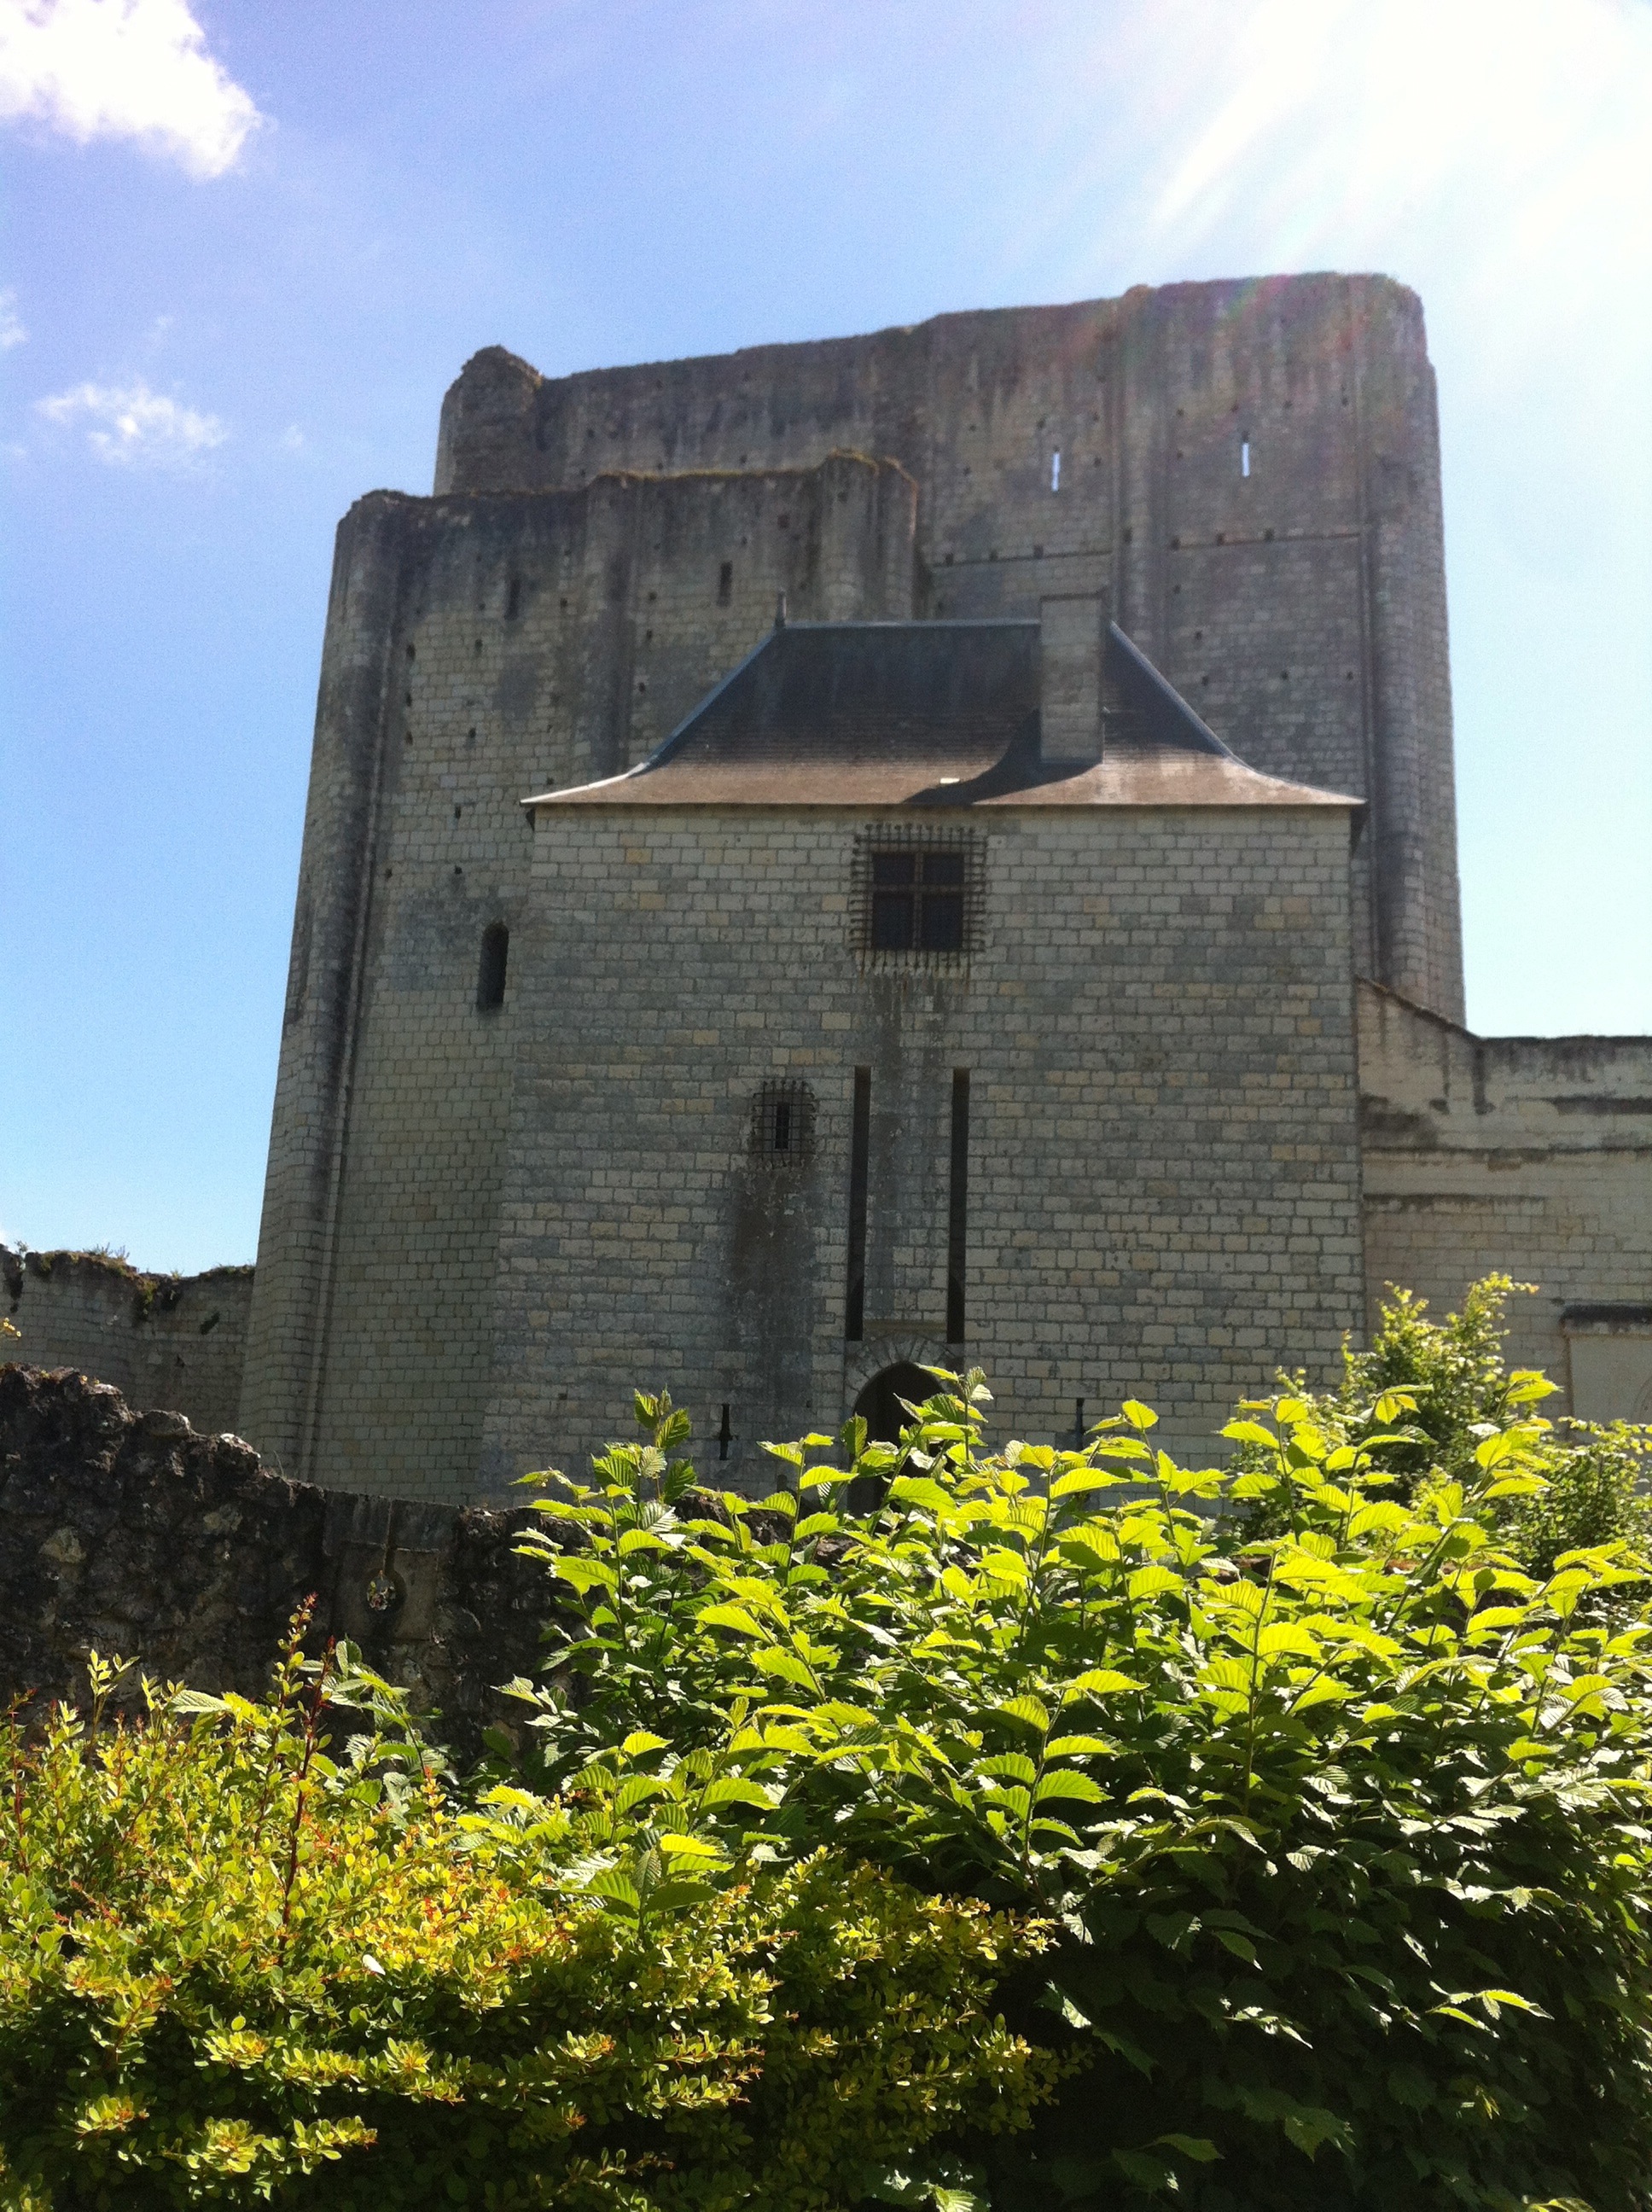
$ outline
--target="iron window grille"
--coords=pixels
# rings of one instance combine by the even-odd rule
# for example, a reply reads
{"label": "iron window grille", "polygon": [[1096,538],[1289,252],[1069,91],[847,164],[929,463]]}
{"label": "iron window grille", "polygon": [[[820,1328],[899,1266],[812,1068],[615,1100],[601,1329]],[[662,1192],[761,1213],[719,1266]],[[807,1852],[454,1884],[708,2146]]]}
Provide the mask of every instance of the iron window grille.
{"label": "iron window grille", "polygon": [[979,947],[984,876],[984,839],[971,830],[914,833],[901,825],[878,826],[856,839],[856,899],[859,953],[874,960],[947,966],[960,963]]}
{"label": "iron window grille", "polygon": [[750,1149],[760,1163],[772,1169],[784,1170],[799,1168],[812,1153],[817,1098],[811,1088],[803,1082],[773,1082],[763,1085],[751,1101]]}

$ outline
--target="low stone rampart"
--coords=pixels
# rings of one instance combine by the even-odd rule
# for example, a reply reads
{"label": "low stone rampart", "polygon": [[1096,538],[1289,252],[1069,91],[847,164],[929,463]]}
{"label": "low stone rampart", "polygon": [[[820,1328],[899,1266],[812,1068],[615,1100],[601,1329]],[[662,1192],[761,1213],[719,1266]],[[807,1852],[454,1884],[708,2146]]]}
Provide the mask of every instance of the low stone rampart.
{"label": "low stone rampart", "polygon": [[486,1725],[518,1726],[523,1708],[499,1696],[496,1686],[536,1668],[551,1589],[544,1569],[513,1551],[531,1510],[464,1510],[322,1491],[272,1473],[237,1436],[198,1434],[181,1413],[133,1411],[115,1389],[76,1372],[0,1366],[0,1702],[83,1694],[88,1650],[135,1659],[152,1679],[260,1695],[293,1610],[310,1595],[317,1601],[310,1645],[337,1635],[362,1644],[369,1663],[412,1692],[416,1705],[440,1716],[434,1732],[463,1763],[477,1756]]}

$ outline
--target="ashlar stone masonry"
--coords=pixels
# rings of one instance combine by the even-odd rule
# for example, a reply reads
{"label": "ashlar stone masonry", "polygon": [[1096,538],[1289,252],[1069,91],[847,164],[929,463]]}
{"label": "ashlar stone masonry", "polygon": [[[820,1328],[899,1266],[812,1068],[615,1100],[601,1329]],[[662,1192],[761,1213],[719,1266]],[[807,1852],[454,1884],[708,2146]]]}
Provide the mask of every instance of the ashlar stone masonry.
{"label": "ashlar stone masonry", "polygon": [[1394,1276],[1449,1304],[1484,1264],[1544,1279],[1547,1336],[1579,1410],[1637,1404],[1652,1370],[1652,1225],[1644,1209],[1649,1048],[1507,1048],[1464,1032],[1437,433],[1419,302],[1386,278],[1315,276],[1132,291],[1121,300],[959,316],[871,337],[550,380],[496,348],[468,363],[443,404],[434,495],[369,495],[338,535],[240,1425],[267,1459],[303,1481],[435,1501],[493,1496],[526,1467],[574,1463],[617,1428],[633,1383],[669,1382],[728,1480],[768,1486],[761,1441],[890,1409],[915,1362],[985,1365],[1012,1432],[1065,1439],[1127,1389],[1158,1401],[1176,1446],[1203,1454],[1224,1411],[1287,1361],[1323,1374]]}

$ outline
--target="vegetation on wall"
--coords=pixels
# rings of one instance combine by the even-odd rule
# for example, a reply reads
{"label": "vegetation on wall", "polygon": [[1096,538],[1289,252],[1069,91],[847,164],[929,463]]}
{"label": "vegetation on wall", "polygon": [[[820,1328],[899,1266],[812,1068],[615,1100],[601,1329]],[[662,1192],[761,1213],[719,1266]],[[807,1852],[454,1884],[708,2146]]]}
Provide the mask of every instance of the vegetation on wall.
{"label": "vegetation on wall", "polygon": [[1075,1451],[988,1443],[982,1378],[942,1376],[895,1447],[849,1430],[774,1449],[776,1491],[761,1504],[700,1489],[669,1400],[637,1398],[638,1438],[601,1456],[587,1485],[542,1478],[538,1540],[553,1607],[548,1679],[516,1684],[531,1751],[500,1735],[490,1771],[461,1786],[348,1649],[307,1664],[295,1638],[266,1704],[171,1691],[137,1729],[106,1720],[109,1670],[95,1664],[91,1706],[0,1746],[0,2203],[14,2212],[196,2205],[570,2207],[572,2212],[831,2211],[875,2203],[1090,2212],[1179,2203],[1198,2212],[1503,2212],[1558,2201],[1614,2212],[1652,2206],[1647,1565],[1632,1480],[1645,1432],[1552,1429],[1542,1377],[1503,1370],[1496,1283],[1440,1325],[1402,1297],[1333,1393],[1289,1386],[1230,1423],[1228,1469],[1183,1469],[1154,1448],[1151,1411],[1132,1402]]}

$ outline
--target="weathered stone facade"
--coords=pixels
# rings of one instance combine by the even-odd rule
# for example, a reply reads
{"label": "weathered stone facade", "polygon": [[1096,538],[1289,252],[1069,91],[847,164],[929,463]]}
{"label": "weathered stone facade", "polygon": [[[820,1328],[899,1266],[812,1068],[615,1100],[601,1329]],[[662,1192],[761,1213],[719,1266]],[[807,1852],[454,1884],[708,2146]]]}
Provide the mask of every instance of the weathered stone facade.
{"label": "weathered stone facade", "polygon": [[[257,1454],[237,1437],[200,1435],[177,1413],[134,1413],[113,1389],[76,1374],[0,1365],[0,1701],[83,1696],[88,1651],[135,1660],[152,1680],[258,1697],[266,1690],[280,1644],[297,1607],[315,1601],[308,1649],[319,1651],[329,1637],[349,1637],[379,1671],[408,1687],[420,1708],[441,1713],[439,1734],[467,1762],[478,1753],[484,1726],[515,1726],[523,1709],[498,1696],[496,1686],[538,1668],[551,1595],[545,1570],[513,1549],[531,1515],[407,1504],[386,1498],[325,1494],[260,1468]],[[123,1684],[122,1702],[138,1700],[137,1673]]]}
{"label": "weathered stone facade", "polygon": [[[1387,279],[1329,276],[1170,288],[1069,307],[957,316],[875,337],[548,380],[496,348],[475,357],[446,397],[433,498],[372,494],[340,526],[240,1425],[268,1457],[307,1480],[427,1499],[487,1495],[524,1463],[573,1462],[611,1431],[632,1383],[668,1380],[742,1482],[762,1436],[832,1425],[897,1359],[977,1358],[993,1372],[1011,1428],[1058,1438],[1125,1387],[1159,1399],[1177,1443],[1202,1451],[1220,1413],[1286,1359],[1324,1370],[1374,1281],[1428,1265],[1427,1289],[1449,1304],[1491,1248],[1470,1235],[1430,1255],[1395,1229],[1435,1158],[1368,1127],[1364,1255],[1354,975],[1454,1024],[1462,1012],[1438,457],[1419,304]],[[812,635],[944,640],[944,710],[846,729],[823,677],[807,716],[726,753],[716,703],[801,663],[767,644],[777,605]],[[866,849],[922,817],[979,866],[978,939],[956,968],[893,975],[853,940]],[[1014,629],[1033,653],[1026,732],[1004,725],[987,760],[968,672]],[[1625,1213],[1622,1249],[1597,1284],[1579,1260],[1569,1306],[1652,1299],[1652,1243]],[[810,1123],[808,1163],[756,1171],[750,1133],[782,1092]],[[1128,670],[1171,705],[1161,742],[1137,746]],[[1576,1217],[1606,1211],[1600,1156],[1573,1176]],[[959,1212],[957,1079],[967,1079],[967,1203]]]}
{"label": "weathered stone facade", "polygon": [[[1113,619],[1246,761],[1261,771],[1364,798],[1370,823],[1354,866],[1355,954],[1358,970],[1460,1020],[1463,1010],[1437,422],[1420,301],[1383,276],[1325,274],[1134,289],[1118,300],[949,315],[863,337],[546,379],[498,348],[477,356],[446,395],[434,483],[438,495],[560,489],[629,470],[651,476],[811,466],[842,447],[895,457],[918,487],[911,599],[860,611],[926,618],[1038,615],[1042,601],[1101,594]],[[705,568],[683,578],[707,597]]]}
{"label": "weathered stone facade", "polygon": [[234,1429],[238,1417],[253,1271],[251,1267],[222,1267],[188,1278],[148,1273],[106,1253],[15,1251],[0,1244],[0,1308],[20,1334],[0,1345],[34,1366],[76,1368],[115,1387],[135,1407],[175,1409],[208,1433]]}
{"label": "weathered stone facade", "polygon": [[1652,1037],[1480,1038],[1369,984],[1361,986],[1359,1032],[1368,1303],[1373,1314],[1387,1285],[1403,1284],[1445,1310],[1461,1298],[1465,1283],[1495,1271],[1535,1283],[1539,1295],[1510,1302],[1510,1360],[1545,1369],[1564,1389],[1569,1407],[1590,1417],[1652,1422]]}
{"label": "weathered stone facade", "polygon": [[[762,1440],[835,1425],[878,1370],[896,1360],[986,1364],[1008,1433],[1060,1439],[1134,1392],[1160,1408],[1171,1446],[1202,1455],[1235,1401],[1288,1358],[1326,1371],[1363,1314],[1347,929],[1347,819],[1339,810],[1287,811],[1264,840],[1248,811],[1004,809],[983,829],[981,946],[957,965],[866,961],[853,943],[854,811],[614,807],[547,811],[535,836],[538,880],[512,1017],[519,1042],[515,1116],[504,1194],[485,1479],[491,1487],[555,1449],[574,1463],[603,1442],[638,1376],[693,1407],[706,1451],[730,1407],[729,1479],[762,1480]],[[955,1070],[969,1075],[969,1179],[963,1341],[948,1346],[949,1125]],[[868,1195],[862,1332],[845,1341],[853,1095],[857,1067],[870,1076]],[[752,1140],[758,1092],[776,1079],[809,1086],[815,1123],[808,1150],[778,1164]]]}

